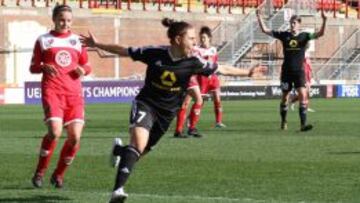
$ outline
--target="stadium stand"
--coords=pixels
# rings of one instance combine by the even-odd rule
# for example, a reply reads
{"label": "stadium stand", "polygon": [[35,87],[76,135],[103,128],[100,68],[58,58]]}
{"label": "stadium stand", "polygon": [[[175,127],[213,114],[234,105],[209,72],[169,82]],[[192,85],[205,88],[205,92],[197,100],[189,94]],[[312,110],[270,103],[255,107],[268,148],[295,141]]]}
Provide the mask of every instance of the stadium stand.
{"label": "stadium stand", "polygon": [[203,7],[203,11],[207,13],[209,8],[216,8],[216,13],[219,13],[223,9],[227,10],[230,14],[235,9],[240,8],[241,13],[245,13],[245,10],[249,8],[255,8],[265,3],[270,5],[275,9],[280,9],[286,4],[295,2],[298,8],[312,8],[329,12],[334,12],[334,17],[336,16],[336,12],[344,13],[347,18],[349,12],[356,12],[359,19],[360,17],[359,11],[360,4],[360,0],[299,0],[295,1],[289,0],[133,0],[75,0],[77,1],[69,0],[63,0],[59,1],[49,0],[38,1],[32,0],[18,0],[14,1],[6,0],[1,0],[1,6],[12,6],[13,2],[17,2],[13,5],[25,7],[29,6],[34,7],[48,7],[58,2],[65,4],[69,4],[74,7],[83,8],[93,8],[120,9],[126,8],[127,10],[138,9],[147,10],[148,7],[155,6],[157,11],[162,11],[162,7],[170,7],[172,11],[178,11],[176,10],[191,12],[199,6]]}
{"label": "stadium stand", "polygon": [[332,11],[336,10],[337,11],[339,10],[341,6],[341,2],[340,2],[336,0],[317,0],[316,10],[317,8],[317,10]]}
{"label": "stadium stand", "polygon": [[[218,46],[220,61],[229,62],[244,67],[251,67],[257,64],[271,67],[271,78],[277,79],[280,64],[282,57],[281,52],[276,41],[265,36],[259,31],[254,13],[254,8],[261,9],[267,17],[266,21],[271,29],[288,29],[287,17],[295,12],[305,16],[304,26],[315,30],[319,25],[317,19],[321,10],[328,12],[336,12],[338,20],[334,20],[327,28],[331,34],[326,36],[314,45],[316,49],[312,56],[316,78],[321,79],[337,79],[345,77],[358,78],[356,68],[359,63],[358,42],[348,43],[355,46],[340,47],[345,45],[345,39],[350,38],[354,28],[346,26],[357,22],[358,13],[354,8],[355,15],[345,16],[341,9],[345,6],[359,6],[348,1],[330,0],[258,0],[135,0],[84,0],[72,1],[66,0],[61,1],[70,5],[79,12],[89,15],[105,14],[109,16],[114,15],[126,15],[126,18],[135,18],[135,12],[122,12],[122,10],[142,11],[137,15],[152,16],[159,15],[163,17],[164,13],[156,12],[151,13],[151,11],[163,11],[194,12],[190,15],[203,15],[197,19],[212,18],[216,15],[207,15],[202,12],[217,13],[222,13],[226,10],[237,15],[218,15],[219,19],[233,18],[238,20],[232,22],[221,20],[212,26],[214,44]],[[32,8],[32,0],[20,0],[21,9],[27,7],[26,12],[36,11],[45,14],[47,10],[42,7],[52,6],[57,2],[46,0],[36,1],[36,8]],[[118,40],[132,44],[136,44],[139,40],[132,40],[138,37],[126,34],[130,27],[137,27],[144,26],[153,29],[153,25],[127,23],[122,18],[121,25],[127,30],[120,30],[122,38]],[[5,55],[9,54],[13,57],[19,57],[31,51],[22,48],[16,50],[16,56],[13,52],[5,51],[0,56],[0,61],[6,61]],[[108,70],[109,74],[104,72],[98,73],[101,77],[107,77],[111,74],[129,78],[133,74],[139,75],[139,72],[122,74],[116,73],[112,70]],[[6,7],[1,7],[0,9],[17,8],[16,1],[5,1]],[[102,38],[114,39],[115,32],[109,30],[109,37],[105,33],[98,36]],[[114,65],[112,59],[116,56],[106,56],[109,68]],[[0,39],[0,46],[7,50],[13,47],[7,47]],[[102,19],[97,22],[98,25],[105,25]],[[342,57],[341,54],[348,53],[349,58]],[[340,18],[353,18],[348,21],[344,21]],[[345,65],[340,65],[340,59],[345,61]],[[142,40],[142,44],[151,37],[147,37]],[[120,62],[122,66],[126,66],[128,62]],[[82,27],[78,32],[87,32]],[[342,28],[345,34],[338,34]],[[311,12],[302,12],[306,10],[311,10]],[[113,26],[113,22],[106,26]],[[97,57],[97,53],[90,51]],[[333,18],[328,13],[328,18]],[[87,28],[87,24],[82,26]],[[8,9],[12,11],[17,9]]]}

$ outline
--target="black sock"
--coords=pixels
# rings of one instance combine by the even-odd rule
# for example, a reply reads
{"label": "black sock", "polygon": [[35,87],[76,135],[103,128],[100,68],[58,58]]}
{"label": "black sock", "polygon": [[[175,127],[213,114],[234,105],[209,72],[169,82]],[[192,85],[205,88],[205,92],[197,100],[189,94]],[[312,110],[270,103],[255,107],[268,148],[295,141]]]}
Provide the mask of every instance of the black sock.
{"label": "black sock", "polygon": [[307,108],[305,104],[300,104],[299,109],[299,113],[301,124],[301,126],[305,126],[306,125],[307,117]]}
{"label": "black sock", "polygon": [[114,147],[113,154],[113,155],[118,156],[122,156],[123,153],[127,147],[128,146],[123,146],[117,145]]}
{"label": "black sock", "polygon": [[114,191],[119,188],[125,185],[126,182],[131,173],[132,170],[135,164],[138,160],[141,154],[140,153],[137,149],[131,146],[127,146],[126,148],[125,146],[121,156],[121,160],[118,168],[115,185],[114,187]]}
{"label": "black sock", "polygon": [[286,120],[288,108],[288,105],[286,104],[282,104],[281,102],[280,106],[280,110],[281,120],[283,122],[287,122]]}

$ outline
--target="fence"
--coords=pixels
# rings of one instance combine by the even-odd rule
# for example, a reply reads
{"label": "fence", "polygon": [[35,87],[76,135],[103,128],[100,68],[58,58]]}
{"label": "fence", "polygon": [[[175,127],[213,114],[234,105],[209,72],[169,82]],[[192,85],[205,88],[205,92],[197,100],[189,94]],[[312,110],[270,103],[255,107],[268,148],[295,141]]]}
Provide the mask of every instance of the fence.
{"label": "fence", "polygon": [[[319,78],[330,79],[336,79],[340,77],[343,78],[346,74],[342,73],[345,71],[349,71],[347,69],[353,66],[351,65],[357,62],[356,61],[360,54],[357,50],[360,50],[360,29],[356,29],[350,36],[349,38],[343,40],[342,44],[340,45],[338,49],[322,67],[317,72],[317,77]],[[351,80],[351,77],[346,78]]]}
{"label": "fence", "polygon": [[[192,12],[195,11],[206,12],[213,11],[217,13],[223,12],[234,13],[248,13],[249,8],[255,8],[265,2],[271,5],[276,9],[282,8],[289,0],[74,0],[59,0],[61,1],[49,0],[38,1],[32,0],[0,0],[2,6],[19,6],[42,7],[50,7],[57,3],[68,4],[76,8],[85,8],[94,9],[98,8],[124,10],[156,10],[160,11],[164,10]],[[297,9],[306,10],[312,13],[321,10],[332,12],[334,17],[338,17],[336,16],[343,13],[346,18],[350,16],[357,16],[360,20],[360,0],[295,0],[293,7]]]}

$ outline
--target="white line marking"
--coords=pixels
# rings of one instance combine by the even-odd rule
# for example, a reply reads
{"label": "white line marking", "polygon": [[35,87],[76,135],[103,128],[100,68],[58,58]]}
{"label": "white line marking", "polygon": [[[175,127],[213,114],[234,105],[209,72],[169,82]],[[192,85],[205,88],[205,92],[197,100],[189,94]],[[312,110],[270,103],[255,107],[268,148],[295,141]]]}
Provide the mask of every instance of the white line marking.
{"label": "white line marking", "polygon": [[[249,198],[241,198],[243,199],[236,198],[220,197],[222,196],[214,197],[209,197],[194,195],[190,196],[184,195],[167,195],[151,194],[131,193],[129,193],[129,198],[134,197],[143,197],[161,199],[185,199],[190,200],[188,199],[199,200],[205,200],[233,202],[246,202],[257,203],[261,203],[276,202],[271,200],[270,201],[262,200],[256,200]],[[105,195],[109,196],[110,198],[110,193],[111,192],[107,193]],[[105,194],[102,192],[103,196]]]}

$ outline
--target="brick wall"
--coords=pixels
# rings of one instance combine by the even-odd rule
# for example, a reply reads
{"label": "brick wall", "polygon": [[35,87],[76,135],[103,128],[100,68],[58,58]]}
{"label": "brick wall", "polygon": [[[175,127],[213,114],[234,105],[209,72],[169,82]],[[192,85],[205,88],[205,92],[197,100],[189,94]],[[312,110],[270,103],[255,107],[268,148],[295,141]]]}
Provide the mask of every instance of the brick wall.
{"label": "brick wall", "polygon": [[[124,45],[138,46],[149,45],[165,45],[169,43],[166,34],[166,28],[162,26],[160,21],[166,13],[156,12],[151,15],[149,11],[143,15],[139,12],[133,16],[128,12],[121,16],[116,17],[110,16],[93,15],[83,10],[81,11],[86,13],[79,16],[77,12],[74,12],[74,16],[73,32],[78,34],[82,33],[86,34],[88,30],[92,31],[99,40],[103,42],[114,43],[118,32],[119,44]],[[330,18],[328,22],[333,25],[328,26],[325,36],[316,41],[316,52],[314,57],[326,59],[335,51],[339,44],[339,25],[343,26],[344,30],[343,38],[349,35],[359,21],[352,22],[350,21],[339,22],[339,20]],[[35,21],[44,26],[50,28],[52,27],[52,22],[49,16],[48,10],[42,10],[36,15],[2,15],[0,22],[0,47],[6,47],[8,36],[7,23],[17,21]],[[119,59],[112,57],[104,58],[100,58],[96,52],[90,50],[89,57],[93,67],[93,73],[94,77],[107,78],[115,76],[115,61]],[[222,20],[230,18],[223,18],[221,15],[217,16],[206,15],[194,16],[199,14],[186,13],[187,16],[171,13],[171,17],[186,20],[193,24],[197,28],[205,24],[213,28]],[[119,63],[120,71],[120,77],[126,77],[135,74],[142,74],[145,70],[145,66],[140,63],[133,63],[130,59],[122,58]],[[0,54],[0,84],[5,82],[5,54]],[[321,21],[317,20],[314,25],[313,19],[305,19],[303,23],[304,27],[319,27]],[[276,56],[281,57],[281,45],[277,42],[272,49]],[[119,27],[116,27],[116,22],[120,22]],[[238,17],[231,16],[236,20]]]}

